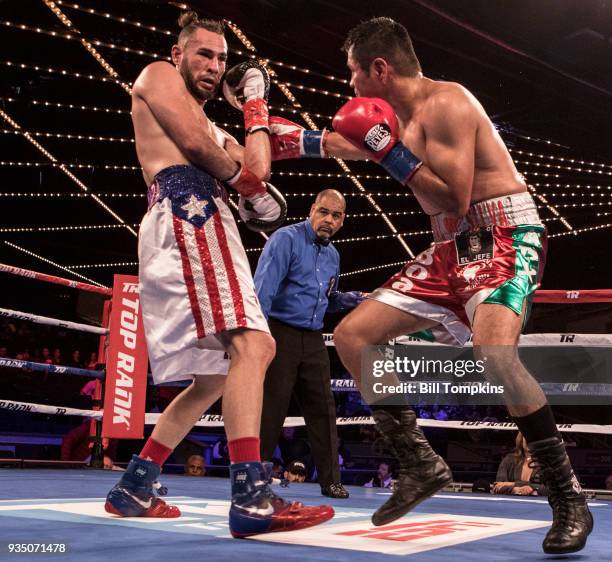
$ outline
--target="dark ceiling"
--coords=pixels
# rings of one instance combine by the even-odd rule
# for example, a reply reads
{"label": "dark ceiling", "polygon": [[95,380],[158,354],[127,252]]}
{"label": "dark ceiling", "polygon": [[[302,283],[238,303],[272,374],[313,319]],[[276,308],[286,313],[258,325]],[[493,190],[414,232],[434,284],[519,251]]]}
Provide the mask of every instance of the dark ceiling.
{"label": "dark ceiling", "polygon": [[[537,202],[552,236],[544,288],[609,288],[612,284],[610,248],[612,161],[612,2],[605,0],[395,0],[335,2],[312,0],[227,0],[223,2],[192,2],[201,15],[224,17],[238,25],[262,57],[270,59],[280,81],[287,82],[303,110],[309,111],[318,126],[329,126],[329,118],[351,93],[346,83],[347,73],[340,47],[347,31],[361,20],[374,15],[389,15],[399,20],[410,30],[426,76],[460,82],[474,92],[499,127],[521,171],[544,199]],[[129,112],[130,98],[80,43],[80,37],[91,42],[124,82],[132,82],[146,63],[168,54],[173,39],[159,30],[176,31],[177,4],[168,2],[116,0],[56,4],[80,33],[71,32],[42,0],[0,1],[2,27],[0,107],[6,113],[1,127],[0,262],[72,278],[71,274],[27,253],[32,252],[104,285],[111,285],[113,273],[136,273],[136,237],[59,168],[60,163],[135,231],[146,208],[145,189],[135,156]],[[309,161],[275,163],[272,182],[287,195],[291,222],[306,217],[314,192],[333,186],[347,194],[349,218],[336,238],[344,273],[340,288],[372,290],[394,272],[409,255],[374,208],[334,161]],[[385,177],[384,171],[371,163],[349,164],[415,253],[429,245],[428,223],[409,191]],[[211,101],[206,113],[241,139],[241,118],[224,101]],[[272,111],[301,122],[300,115],[276,86],[271,94]],[[253,268],[265,239],[241,229]],[[229,29],[230,64],[245,58],[234,51],[245,48]],[[6,120],[10,117],[48,152],[45,156]],[[560,215],[578,232],[569,235]],[[67,226],[79,227],[72,230],[50,230]],[[375,271],[355,273],[379,265]],[[292,70],[286,64],[311,71]],[[58,161],[52,166],[49,153]]]}

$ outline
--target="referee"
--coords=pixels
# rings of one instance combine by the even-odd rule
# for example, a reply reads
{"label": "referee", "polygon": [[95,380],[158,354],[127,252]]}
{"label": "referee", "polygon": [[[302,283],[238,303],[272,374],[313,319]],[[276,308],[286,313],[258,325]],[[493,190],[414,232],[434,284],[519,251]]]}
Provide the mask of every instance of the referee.
{"label": "referee", "polygon": [[262,460],[270,460],[278,440],[293,392],[305,420],[307,432],[323,495],[336,498],[348,498],[349,494],[341,484],[338,454],[335,402],[331,391],[329,358],[322,335],[323,319],[326,312],[338,312],[354,308],[364,299],[363,294],[357,291],[342,293],[338,291],[339,267],[339,253],[329,240],[344,224],[346,203],[342,194],[336,190],[326,189],[318,194],[310,210],[309,218],[303,222],[281,228],[269,238],[260,257],[254,279],[260,303],[276,343],[276,356],[266,372],[260,434]]}

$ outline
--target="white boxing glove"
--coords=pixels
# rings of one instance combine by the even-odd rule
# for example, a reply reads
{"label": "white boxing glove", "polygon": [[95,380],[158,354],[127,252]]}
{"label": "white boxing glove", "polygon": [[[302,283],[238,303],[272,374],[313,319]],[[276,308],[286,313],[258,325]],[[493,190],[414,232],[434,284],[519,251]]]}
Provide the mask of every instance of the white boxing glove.
{"label": "white boxing glove", "polygon": [[243,112],[245,121],[245,129],[247,133],[253,133],[259,130],[269,131],[268,120],[268,110],[267,101],[269,93],[270,83],[268,72],[263,66],[252,60],[248,60],[235,66],[228,70],[224,78],[222,90],[225,98],[232,106]]}
{"label": "white boxing glove", "polygon": [[282,195],[273,185],[266,183],[266,192],[262,193],[258,193],[248,197],[241,195],[239,198],[239,215],[249,229],[256,232],[268,232],[276,229],[284,223],[287,215],[287,207],[285,199]]}

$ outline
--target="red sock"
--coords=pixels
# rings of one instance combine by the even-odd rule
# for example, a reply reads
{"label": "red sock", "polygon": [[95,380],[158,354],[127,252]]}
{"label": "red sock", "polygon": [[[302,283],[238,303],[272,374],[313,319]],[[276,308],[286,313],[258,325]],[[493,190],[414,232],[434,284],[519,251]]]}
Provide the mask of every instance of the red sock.
{"label": "red sock", "polygon": [[169,448],[150,437],[145,444],[139,456],[145,460],[150,460],[161,466],[167,459],[173,450]]}
{"label": "red sock", "polygon": [[260,439],[257,437],[245,437],[229,441],[228,446],[231,464],[246,462],[260,462]]}

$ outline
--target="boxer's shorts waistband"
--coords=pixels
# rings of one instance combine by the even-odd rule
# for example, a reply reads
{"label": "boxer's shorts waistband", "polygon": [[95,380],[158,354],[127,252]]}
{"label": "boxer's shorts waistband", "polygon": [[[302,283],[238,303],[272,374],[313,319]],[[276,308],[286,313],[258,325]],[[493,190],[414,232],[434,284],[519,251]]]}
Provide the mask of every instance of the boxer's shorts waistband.
{"label": "boxer's shorts waistband", "polygon": [[180,198],[193,193],[199,195],[203,198],[212,197],[219,197],[227,202],[227,194],[223,186],[214,178],[202,170],[196,167],[188,165],[174,165],[163,169],[155,175],[154,180],[148,189],[147,196],[149,209],[167,197],[171,199]]}
{"label": "boxer's shorts waistband", "polygon": [[457,234],[481,227],[496,225],[503,226],[514,226],[526,224],[535,225],[542,225],[534,200],[528,192],[523,192],[489,199],[472,204],[464,217],[454,218],[445,213],[440,213],[430,217],[435,241],[440,242],[452,239]]}

